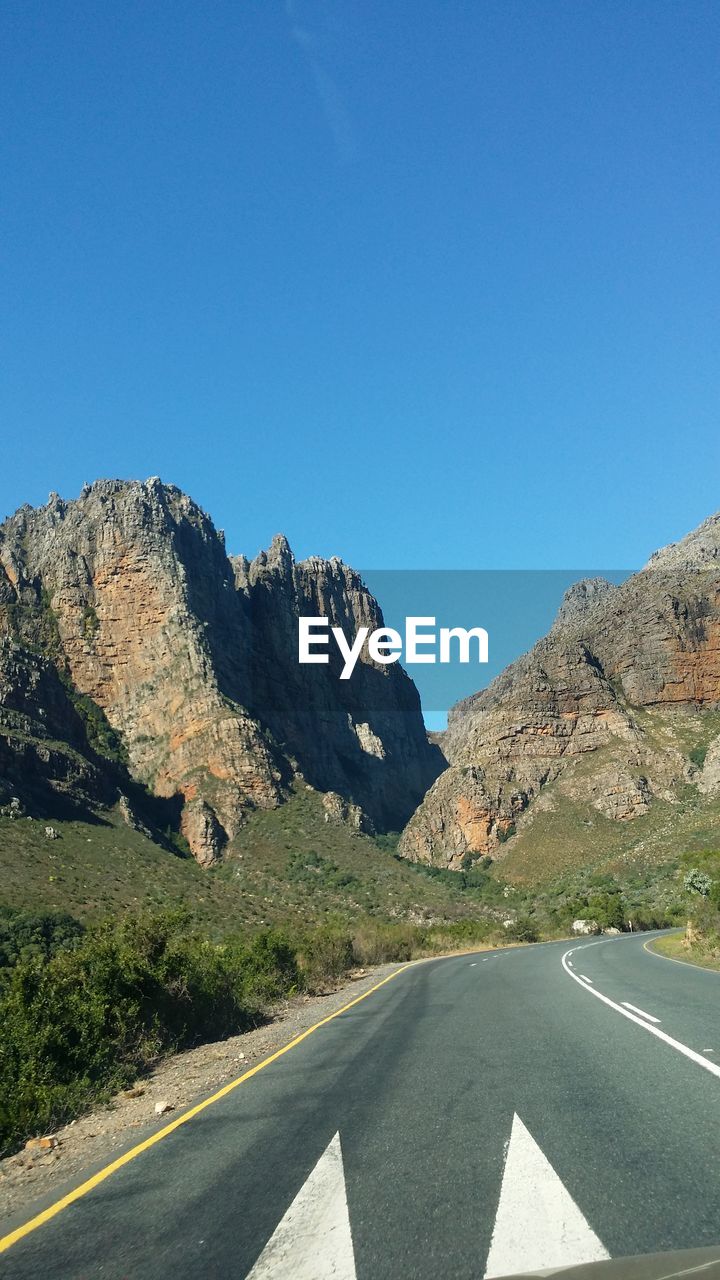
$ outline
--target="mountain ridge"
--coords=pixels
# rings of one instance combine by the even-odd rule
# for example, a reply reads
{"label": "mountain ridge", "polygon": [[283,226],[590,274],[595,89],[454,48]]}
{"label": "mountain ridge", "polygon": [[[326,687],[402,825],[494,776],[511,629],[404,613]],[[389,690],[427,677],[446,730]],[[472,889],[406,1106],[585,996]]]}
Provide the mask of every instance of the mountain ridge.
{"label": "mountain ridge", "polygon": [[[383,615],[357,575],[340,561],[313,558],[296,567],[287,541],[280,536],[252,562],[228,558],[224,539],[205,512],[182,491],[153,477],[146,482],[107,480],[84,486],[79,498],[67,502],[54,493],[42,509],[26,505],[0,526],[0,626],[20,663],[34,650],[60,671],[67,686],[96,707],[123,744],[130,776],[161,798],[181,800],[181,831],[202,866],[216,862],[252,810],[277,807],[288,797],[293,780],[310,774],[306,783],[326,792],[339,790],[356,809],[355,819],[385,828],[402,826],[443,764],[439,753],[427,741],[416,691],[406,674],[365,663],[352,690],[338,686],[333,668],[312,668],[314,696],[283,749],[276,738],[294,698],[282,692],[296,669],[295,617],[306,596],[342,626]],[[361,682],[377,691],[376,705],[362,708],[356,693]]]}
{"label": "mountain ridge", "polygon": [[[511,861],[514,845],[541,794],[571,786],[571,769],[585,756],[594,755],[596,770],[583,784],[584,798],[593,809],[623,823],[646,813],[655,798],[678,804],[683,786],[702,784],[706,794],[714,794],[714,784],[692,760],[680,741],[695,717],[720,707],[720,516],[714,515],[681,541],[654,554],[643,569],[618,586],[596,578],[572,585],[549,632],[532,649],[507,667],[487,688],[455,705],[450,711],[442,745],[451,766],[434,784],[403,833],[399,851],[408,858],[457,868],[467,861],[487,855]],[[676,725],[667,727],[665,743],[653,737],[643,713],[675,717]],[[706,748],[712,762],[717,751],[714,740]]]}

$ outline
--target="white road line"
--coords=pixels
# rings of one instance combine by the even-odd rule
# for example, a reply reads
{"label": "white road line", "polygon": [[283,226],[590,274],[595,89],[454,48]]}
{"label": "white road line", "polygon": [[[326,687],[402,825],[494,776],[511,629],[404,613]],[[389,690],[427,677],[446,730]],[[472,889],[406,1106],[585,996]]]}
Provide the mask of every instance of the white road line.
{"label": "white road line", "polygon": [[574,967],[572,963],[572,961],[568,961],[569,967],[572,968]]}
{"label": "white road line", "polygon": [[569,968],[566,962],[567,952],[562,956],[562,965],[568,975],[586,991],[649,1033],[675,1049],[692,1061],[696,1063],[715,1076],[720,1078],[720,1066],[710,1062],[698,1053],[661,1030],[620,1005],[594,988],[581,981],[579,977]]}
{"label": "white road line", "polygon": [[471,967],[476,967],[477,963],[478,962],[473,962],[468,966]]}
{"label": "white road line", "polygon": [[662,1021],[654,1016],[645,1012],[641,1009],[629,1002],[623,1001],[623,1007],[629,1009],[638,1014],[652,1023],[658,1024]]}
{"label": "white road line", "polygon": [[585,975],[580,974],[582,975],[579,975],[585,983],[589,983],[592,984],[592,980],[588,977]]}
{"label": "white road line", "polygon": [[609,1255],[548,1160],[519,1117],[515,1113],[505,1164],[499,1202],[485,1272],[485,1279],[570,1266],[607,1259]]}
{"label": "white road line", "polygon": [[248,1275],[246,1280],[356,1280],[356,1273],[339,1134],[336,1133],[286,1212]]}

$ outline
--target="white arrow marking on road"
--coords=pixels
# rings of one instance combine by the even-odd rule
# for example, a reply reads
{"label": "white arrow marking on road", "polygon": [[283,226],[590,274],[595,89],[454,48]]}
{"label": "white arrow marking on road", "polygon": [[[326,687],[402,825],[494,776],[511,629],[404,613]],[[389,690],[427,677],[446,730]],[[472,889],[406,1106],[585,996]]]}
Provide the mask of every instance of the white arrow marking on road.
{"label": "white arrow marking on road", "polygon": [[339,1134],[337,1132],[288,1209],[248,1275],[247,1280],[356,1280],[356,1273]]}
{"label": "white arrow marking on road", "polygon": [[484,1279],[608,1259],[608,1253],[520,1118],[515,1113],[505,1165],[498,1209],[485,1271]]}

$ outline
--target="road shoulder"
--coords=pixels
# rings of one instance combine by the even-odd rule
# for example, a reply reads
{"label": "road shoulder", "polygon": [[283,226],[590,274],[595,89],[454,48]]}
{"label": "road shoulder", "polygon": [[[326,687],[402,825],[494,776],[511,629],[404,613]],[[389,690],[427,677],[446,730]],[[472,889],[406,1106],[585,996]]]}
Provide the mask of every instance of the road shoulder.
{"label": "road shoulder", "polygon": [[720,957],[706,952],[700,948],[686,945],[684,933],[674,933],[668,936],[649,940],[645,945],[645,949],[651,954],[679,963],[709,971],[720,972]]}
{"label": "road shoulder", "polygon": [[[32,1146],[0,1161],[0,1220],[14,1219],[61,1195],[99,1166],[114,1160],[127,1146],[139,1143],[193,1105],[259,1063],[324,1018],[335,1013],[402,967],[397,964],[387,964],[362,970],[327,995],[298,996],[275,1007],[266,1023],[252,1030],[218,1042],[209,1042],[162,1060],[154,1070],[112,1099],[52,1133],[55,1143],[50,1149]],[[156,1115],[156,1106],[165,1104],[167,1109]]]}

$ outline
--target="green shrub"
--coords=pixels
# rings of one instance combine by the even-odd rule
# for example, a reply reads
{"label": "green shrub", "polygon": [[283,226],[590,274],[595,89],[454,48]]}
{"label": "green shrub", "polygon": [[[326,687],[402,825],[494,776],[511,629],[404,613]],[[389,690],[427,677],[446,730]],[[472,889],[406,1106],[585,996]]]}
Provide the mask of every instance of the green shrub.
{"label": "green shrub", "polygon": [[696,893],[706,898],[710,893],[712,885],[712,878],[708,873],[697,868],[691,868],[685,875],[683,879],[683,886],[687,892]]}
{"label": "green shrub", "polygon": [[84,925],[65,912],[50,912],[42,913],[22,911],[0,906],[0,971],[10,968],[23,959],[39,958],[47,960],[62,948],[77,946],[85,931]]}
{"label": "green shrub", "polygon": [[328,925],[317,929],[302,940],[299,947],[298,958],[303,983],[309,991],[322,990],[329,984],[336,980],[352,967],[354,959],[352,938],[349,934],[334,926]]}
{"label": "green shrub", "polygon": [[514,921],[504,930],[505,938],[509,941],[529,942],[534,942],[538,941],[538,933],[534,924],[529,919],[519,918]]}
{"label": "green shrub", "polygon": [[361,966],[408,961],[413,957],[422,939],[422,931],[415,925],[385,924],[370,922],[355,928],[352,936],[353,955],[356,963]]}
{"label": "green shrub", "polygon": [[48,958],[37,955],[20,959],[8,973],[0,1001],[0,1022],[3,1028],[0,1056],[0,1151],[6,1151],[30,1132],[45,1130],[63,1122],[89,1104],[123,1086],[162,1055],[204,1040],[221,1038],[256,1024],[267,1001],[297,986],[298,972],[291,945],[278,935],[260,935],[248,945],[214,945],[191,931],[187,917],[175,912],[130,919],[118,926],[105,926],[88,933],[74,949],[64,948]]}

